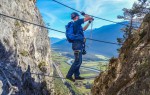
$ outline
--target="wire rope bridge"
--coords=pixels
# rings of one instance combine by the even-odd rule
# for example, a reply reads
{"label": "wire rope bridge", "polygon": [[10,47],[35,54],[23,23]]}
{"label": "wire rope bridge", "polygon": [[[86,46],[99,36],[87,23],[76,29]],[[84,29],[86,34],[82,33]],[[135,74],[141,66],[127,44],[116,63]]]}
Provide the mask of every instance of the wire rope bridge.
{"label": "wire rope bridge", "polygon": [[[0,16],[1,16],[12,19],[17,20],[23,23],[26,23],[36,26],[50,30],[55,31],[60,33],[64,33],[65,35],[65,32],[60,30],[55,29],[41,25],[28,21],[24,20],[11,16],[1,13],[0,12]],[[18,89],[16,87],[12,86],[12,85],[7,77],[5,73],[1,68],[0,71],[2,72],[6,79],[8,83],[11,90],[10,91],[8,95],[12,95],[10,94],[14,91],[17,91]],[[119,23],[114,21],[99,17],[87,14],[90,16],[97,19],[103,20],[109,22],[118,24],[129,27],[127,24]],[[102,40],[100,40],[89,38],[85,38],[88,40],[95,41],[101,43],[111,44],[118,45],[123,45],[115,42],[111,42]],[[81,13],[81,11],[75,9],[60,2],[56,0],[50,0],[57,3],[61,5],[77,12]],[[63,79],[65,79],[67,78],[54,76],[44,74],[30,73],[33,74],[38,75],[51,77],[56,78],[58,78],[62,79],[64,83],[64,81]],[[96,78],[94,77],[88,77],[90,78],[85,78],[87,79]],[[55,69],[56,68],[58,67],[54,65]],[[139,27],[135,27],[133,28],[137,28]]]}

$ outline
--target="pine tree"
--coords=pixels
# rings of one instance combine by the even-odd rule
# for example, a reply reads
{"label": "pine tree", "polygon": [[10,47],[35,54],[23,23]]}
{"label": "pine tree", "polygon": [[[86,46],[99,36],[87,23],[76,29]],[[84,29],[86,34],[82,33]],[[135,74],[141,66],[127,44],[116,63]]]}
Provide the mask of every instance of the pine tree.
{"label": "pine tree", "polygon": [[135,2],[132,7],[131,9],[125,8],[123,8],[123,14],[121,17],[119,14],[118,19],[123,19],[129,21],[129,24],[121,30],[124,32],[123,38],[118,38],[117,41],[118,39],[118,43],[122,44],[127,38],[132,36],[132,31],[134,28],[138,28],[134,25],[134,21],[139,20],[139,22],[141,18],[142,20],[146,14],[150,13],[150,1],[148,0],[138,0],[138,2]]}

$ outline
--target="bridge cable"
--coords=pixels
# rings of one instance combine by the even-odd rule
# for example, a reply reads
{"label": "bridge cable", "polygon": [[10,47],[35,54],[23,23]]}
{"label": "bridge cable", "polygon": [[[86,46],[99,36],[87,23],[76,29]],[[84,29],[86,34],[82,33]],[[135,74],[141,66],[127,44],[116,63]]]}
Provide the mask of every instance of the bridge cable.
{"label": "bridge cable", "polygon": [[[88,15],[95,18],[109,22],[115,23],[118,24],[129,27],[127,24],[125,24],[118,22],[110,20],[103,18],[91,15],[87,14]],[[81,13],[82,12],[78,10],[71,7],[60,2],[56,0],[51,0],[59,4],[71,9],[77,12]],[[136,28],[140,28],[138,27],[133,27]]]}
{"label": "bridge cable", "polygon": [[[14,17],[10,16],[0,13],[0,15],[5,17],[13,19],[26,23],[30,24],[44,28],[52,30],[60,33],[64,33],[65,35],[65,32],[58,30],[48,27],[41,25],[37,24],[27,21]],[[89,38],[85,38],[88,40],[96,41],[97,42],[110,44],[119,45],[123,45],[118,43],[113,42],[105,41],[95,39]]]}

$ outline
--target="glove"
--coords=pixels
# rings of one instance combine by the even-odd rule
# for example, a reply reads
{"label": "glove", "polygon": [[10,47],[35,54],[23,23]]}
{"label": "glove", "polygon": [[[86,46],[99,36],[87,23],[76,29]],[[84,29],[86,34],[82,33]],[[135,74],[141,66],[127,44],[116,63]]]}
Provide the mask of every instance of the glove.
{"label": "glove", "polygon": [[93,17],[90,21],[89,19],[89,23],[92,23],[90,22],[94,21]]}
{"label": "glove", "polygon": [[89,20],[89,23],[93,22]]}
{"label": "glove", "polygon": [[83,16],[87,15],[83,12],[81,12],[81,15]]}

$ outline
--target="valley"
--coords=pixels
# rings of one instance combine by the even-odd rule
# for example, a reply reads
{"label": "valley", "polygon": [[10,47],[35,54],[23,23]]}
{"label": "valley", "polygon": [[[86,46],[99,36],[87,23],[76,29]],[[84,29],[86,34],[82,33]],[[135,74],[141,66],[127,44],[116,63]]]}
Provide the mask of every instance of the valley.
{"label": "valley", "polygon": [[[82,81],[77,81],[74,83],[68,80],[66,80],[67,85],[69,84],[70,86],[69,87],[65,86],[61,79],[55,79],[55,88],[57,92],[56,95],[60,95],[57,93],[61,93],[61,95],[69,95],[67,94],[73,91],[73,93],[76,93],[76,95],[91,95],[91,88],[94,81],[94,78],[98,76],[100,71],[105,71],[107,68],[108,61],[88,61],[84,60],[80,70],[81,74],[81,76],[86,77],[84,78],[89,78]],[[70,58],[61,54],[60,52],[52,51],[52,57],[53,63],[57,64],[57,65],[59,68],[64,78],[65,78],[66,75],[70,67],[71,66],[67,63],[69,62],[73,62],[73,59]],[[55,71],[57,70],[54,70],[54,74],[57,76],[58,76],[57,72]],[[96,70],[98,71],[93,71]],[[59,82],[59,86],[58,84]]]}

